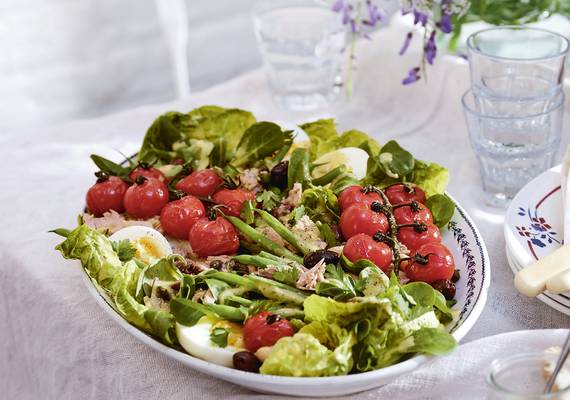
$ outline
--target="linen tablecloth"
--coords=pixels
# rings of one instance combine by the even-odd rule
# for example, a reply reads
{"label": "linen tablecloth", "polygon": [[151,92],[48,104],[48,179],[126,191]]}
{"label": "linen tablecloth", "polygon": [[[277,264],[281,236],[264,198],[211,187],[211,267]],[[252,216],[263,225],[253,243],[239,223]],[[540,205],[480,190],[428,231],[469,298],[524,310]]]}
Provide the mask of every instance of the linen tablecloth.
{"label": "linen tablecloth", "polygon": [[[52,249],[61,239],[46,232],[56,227],[73,227],[84,203],[85,192],[93,182],[94,167],[88,158],[92,152],[120,161],[119,151],[127,155],[136,151],[147,128],[158,114],[171,110],[186,111],[200,105],[215,104],[252,110],[259,119],[299,122],[322,116],[290,114],[273,105],[262,70],[255,71],[196,95],[186,102],[162,104],[140,108],[98,119],[72,122],[49,129],[39,128],[34,135],[26,136],[3,132],[0,137],[0,203],[2,228],[0,237],[0,398],[13,399],[43,398],[50,399],[152,399],[272,398],[209,377],[188,368],[144,346],[113,323],[86,291],[77,265],[66,261]],[[405,88],[400,83],[408,68],[417,62],[417,51],[400,58],[396,54],[403,34],[378,33],[374,41],[360,45],[356,85],[353,100],[333,112],[341,129],[356,128],[371,134],[381,142],[394,138],[418,157],[441,163],[451,170],[450,192],[470,213],[485,239],[491,259],[492,280],[485,310],[463,343],[503,332],[526,329],[570,328],[570,318],[536,300],[523,297],[513,287],[513,275],[506,261],[503,233],[503,211],[486,207],[483,202],[476,160],[470,147],[459,98],[469,85],[467,64],[449,59],[440,59],[429,71],[428,80]],[[375,398],[396,393],[413,398],[415,391],[424,386],[413,376],[408,376],[387,387],[349,398]],[[444,385],[432,392],[447,396]],[[564,135],[567,144],[570,127],[567,122]]]}

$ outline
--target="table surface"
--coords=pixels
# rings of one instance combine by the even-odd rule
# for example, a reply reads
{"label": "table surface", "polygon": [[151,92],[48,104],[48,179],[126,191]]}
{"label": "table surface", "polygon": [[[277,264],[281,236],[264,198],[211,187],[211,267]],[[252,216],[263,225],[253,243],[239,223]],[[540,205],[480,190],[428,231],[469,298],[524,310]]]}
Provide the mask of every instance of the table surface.
{"label": "table surface", "polygon": [[[486,306],[480,318],[463,342],[514,330],[570,327],[570,318],[536,300],[523,297],[512,287],[513,276],[506,259],[502,232],[504,211],[484,206],[475,156],[470,147],[459,99],[468,86],[468,66],[460,61],[441,58],[429,71],[429,80],[404,88],[400,83],[408,68],[417,62],[417,48],[404,57],[395,56],[403,33],[379,32],[372,43],[360,44],[356,85],[353,100],[324,115],[293,115],[277,108],[272,102],[262,70],[257,70],[194,96],[188,102],[161,104],[135,109],[101,118],[68,123],[49,130],[39,130],[34,136],[0,135],[0,153],[2,162],[0,200],[4,228],[0,233],[0,320],[4,321],[0,330],[0,393],[7,393],[7,398],[153,398],[159,395],[165,398],[268,398],[230,384],[221,384],[215,379],[189,369],[144,346],[115,325],[92,299],[81,281],[81,271],[52,249],[60,239],[46,231],[58,227],[73,227],[77,211],[82,209],[86,189],[92,184],[94,168],[87,156],[93,153],[116,159],[136,151],[147,128],[158,114],[171,110],[185,111],[206,103],[252,110],[259,119],[299,122],[333,114],[341,129],[356,128],[371,134],[381,142],[394,138],[419,157],[444,164],[452,171],[449,190],[473,218],[486,242],[491,260],[492,279]],[[380,389],[350,398],[374,398],[382,393]]]}

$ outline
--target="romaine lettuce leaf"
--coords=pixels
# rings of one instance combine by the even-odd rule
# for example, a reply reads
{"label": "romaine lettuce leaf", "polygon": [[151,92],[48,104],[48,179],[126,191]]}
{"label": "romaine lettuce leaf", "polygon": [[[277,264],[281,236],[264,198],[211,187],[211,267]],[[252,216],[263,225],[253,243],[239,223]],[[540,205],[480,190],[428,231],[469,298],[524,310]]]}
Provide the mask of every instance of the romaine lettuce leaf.
{"label": "romaine lettuce leaf", "polygon": [[358,298],[358,301],[346,302],[337,301],[330,298],[315,295],[311,295],[304,301],[303,306],[306,320],[311,321],[318,321],[336,324],[342,327],[347,327],[362,319],[367,319],[371,321],[373,326],[379,326],[393,314],[391,303],[388,299],[383,299],[371,297]]}
{"label": "romaine lettuce leaf", "polygon": [[123,264],[113,249],[111,241],[104,235],[92,229],[86,225],[81,225],[69,233],[65,241],[56,247],[66,259],[79,259],[90,276],[98,282],[101,287],[108,290],[114,277],[123,270]]}
{"label": "romaine lettuce leaf", "polygon": [[292,337],[282,338],[275,344],[270,354],[261,367],[260,372],[264,374],[291,376],[301,376],[310,377],[346,375],[353,367],[352,348],[356,342],[355,334],[334,324],[327,324],[323,322],[313,322],[302,327],[300,331]]}
{"label": "romaine lettuce leaf", "polygon": [[[255,117],[249,112],[237,109],[230,109],[214,106],[202,106],[187,113],[169,112],[158,117],[147,131],[141,148],[139,152],[139,159],[148,162],[168,163],[175,157],[184,155],[188,158],[197,154],[199,158],[198,164],[202,165],[213,149],[215,140],[223,137],[225,155],[223,161],[230,160],[245,130],[255,123]],[[200,145],[201,142],[190,143],[190,139],[208,141],[211,146],[207,149]],[[189,149],[184,153],[185,149],[194,146],[193,150]]]}

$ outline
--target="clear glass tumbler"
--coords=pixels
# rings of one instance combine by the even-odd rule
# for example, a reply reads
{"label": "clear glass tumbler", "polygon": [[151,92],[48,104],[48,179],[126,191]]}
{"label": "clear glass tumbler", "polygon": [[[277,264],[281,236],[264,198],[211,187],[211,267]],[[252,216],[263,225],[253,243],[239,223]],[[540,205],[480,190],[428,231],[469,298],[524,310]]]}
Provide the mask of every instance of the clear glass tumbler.
{"label": "clear glass tumbler", "polygon": [[556,154],[560,147],[565,95],[560,89],[551,97],[545,110],[534,114],[528,114],[523,110],[519,113],[512,112],[501,115],[488,114],[481,108],[473,90],[468,90],[462,98],[463,108],[471,143],[480,164],[483,187],[487,198],[487,203],[494,206],[504,206],[519,191],[521,187],[533,178],[553,165]]}
{"label": "clear glass tumbler", "polygon": [[297,111],[315,110],[328,106],[335,98],[340,90],[339,86],[341,74],[342,53],[346,43],[346,29],[342,24],[341,16],[337,13],[333,12],[327,2],[313,0],[262,0],[256,7],[254,13],[254,22],[256,34],[270,88],[276,101],[287,109]]}
{"label": "clear glass tumbler", "polygon": [[558,355],[546,353],[524,353],[493,361],[488,371],[486,382],[487,384],[487,400],[570,400],[570,387],[556,389],[558,390],[548,394],[543,394],[547,379],[544,372],[545,366],[556,362]]}
{"label": "clear glass tumbler", "polygon": [[[496,98],[503,100],[508,99],[519,103],[520,107],[531,108],[529,114],[544,110],[548,105],[549,100],[561,87],[564,77],[564,68],[570,45],[568,39],[556,33],[542,29],[520,26],[504,26],[481,30],[473,34],[468,38],[467,43],[472,88],[477,98],[491,99]],[[502,109],[496,110],[491,102],[486,111],[495,113],[500,113]]]}

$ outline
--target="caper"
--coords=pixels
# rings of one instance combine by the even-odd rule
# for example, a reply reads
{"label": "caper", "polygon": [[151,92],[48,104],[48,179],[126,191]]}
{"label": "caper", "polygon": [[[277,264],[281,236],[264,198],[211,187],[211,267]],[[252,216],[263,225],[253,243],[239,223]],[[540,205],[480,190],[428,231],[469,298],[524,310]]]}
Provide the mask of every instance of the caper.
{"label": "caper", "polygon": [[431,285],[434,289],[442,293],[446,299],[447,300],[451,300],[455,297],[456,291],[456,287],[454,283],[450,280],[438,280],[433,282],[432,281]]}
{"label": "caper", "polygon": [[277,187],[282,189],[287,187],[288,181],[288,169],[289,161],[282,161],[273,167],[270,172],[270,180],[273,185]]}
{"label": "caper", "polygon": [[261,361],[251,352],[247,351],[241,351],[233,354],[233,364],[236,369],[251,372],[258,372],[261,365]]}
{"label": "caper", "polygon": [[318,250],[307,254],[304,258],[304,266],[309,269],[313,267],[320,261],[323,259],[325,264],[337,264],[339,261],[339,255],[333,251],[323,250]]}

